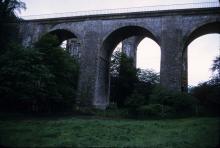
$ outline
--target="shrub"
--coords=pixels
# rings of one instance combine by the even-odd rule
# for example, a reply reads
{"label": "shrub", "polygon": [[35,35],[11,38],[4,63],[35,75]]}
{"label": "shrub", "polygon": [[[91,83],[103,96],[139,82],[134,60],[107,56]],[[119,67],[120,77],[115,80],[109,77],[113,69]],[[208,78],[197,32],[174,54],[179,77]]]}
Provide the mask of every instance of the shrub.
{"label": "shrub", "polygon": [[[14,45],[4,54],[0,56],[0,87],[1,103],[6,105],[1,107],[5,108],[12,109],[16,111],[18,107],[20,108],[26,106],[27,104],[31,104],[41,97],[42,99],[47,95],[48,91],[48,86],[52,86],[54,79],[54,75],[50,71],[48,67],[42,63],[41,53],[36,50],[23,48],[19,46]],[[24,102],[21,104],[19,103]]]}
{"label": "shrub", "polygon": [[36,112],[36,113],[45,112],[68,111],[72,108],[75,103],[75,101],[78,79],[78,63],[69,55],[63,49],[58,47],[54,47],[57,42],[56,38],[52,36],[46,36],[36,44],[36,48],[25,48],[18,45],[11,45],[9,50],[7,50],[4,54],[0,55],[0,99],[0,110],[13,111]]}
{"label": "shrub", "polygon": [[146,96],[142,96],[144,95],[138,93],[138,92],[135,91],[131,96],[129,96],[126,102],[126,107],[135,109],[140,106],[142,106],[148,103],[147,102],[147,101],[145,97]]}
{"label": "shrub", "polygon": [[183,116],[192,115],[196,113],[196,108],[198,103],[197,99],[193,97],[188,94],[184,93],[176,92],[169,91],[161,87],[156,87],[153,91],[152,95],[151,95],[149,100],[149,104],[159,104],[163,105],[168,106],[174,109],[174,111],[173,113],[178,116]]}
{"label": "shrub", "polygon": [[201,105],[203,106],[205,111],[204,114],[208,114],[219,115],[220,113],[220,94],[220,85],[217,83],[210,81],[209,82],[205,82],[193,88],[192,89],[191,91],[192,95],[198,99],[200,104]]}
{"label": "shrub", "polygon": [[108,108],[105,110],[95,110],[95,111],[93,115],[96,116],[100,117],[115,118],[126,118],[130,117],[129,110],[125,108],[120,108],[114,109]]}
{"label": "shrub", "polygon": [[104,118],[126,118],[130,117],[129,110],[125,108],[121,109],[123,108],[110,108],[108,107],[107,109],[103,110],[93,108],[89,107],[80,107],[76,109],[75,112],[77,115],[81,115],[92,116]]}
{"label": "shrub", "polygon": [[145,116],[149,117],[153,117],[160,116],[160,115],[162,111],[162,105],[160,104],[152,104],[148,105],[139,107],[137,111],[138,111],[138,115],[142,117],[147,117]]}
{"label": "shrub", "polygon": [[165,105],[159,104],[151,104],[143,106],[142,106],[137,109],[138,117],[141,118],[157,118],[168,117],[172,115],[173,109],[174,108]]}

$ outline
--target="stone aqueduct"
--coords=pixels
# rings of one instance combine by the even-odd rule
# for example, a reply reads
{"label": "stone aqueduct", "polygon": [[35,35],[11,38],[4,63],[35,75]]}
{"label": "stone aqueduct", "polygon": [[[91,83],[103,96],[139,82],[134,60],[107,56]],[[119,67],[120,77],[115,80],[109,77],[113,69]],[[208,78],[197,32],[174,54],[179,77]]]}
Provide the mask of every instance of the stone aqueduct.
{"label": "stone aqueduct", "polygon": [[141,12],[129,13],[96,15],[59,18],[31,20],[21,21],[20,24],[20,31],[22,42],[24,46],[30,46],[37,41],[44,35],[48,33],[52,33],[57,35],[61,42],[64,40],[71,38],[77,38],[80,44],[80,77],[78,87],[78,99],[82,105],[87,105],[99,108],[105,108],[109,103],[109,64],[111,55],[117,44],[124,40],[124,47],[126,43],[131,44],[129,54],[135,58],[135,49],[140,41],[145,37],[148,37],[154,40],[161,48],[161,67],[160,69],[161,85],[171,90],[182,91],[187,87],[187,46],[197,37],[210,33],[220,33],[220,7],[217,8],[184,9],[182,10],[169,10],[150,12]]}

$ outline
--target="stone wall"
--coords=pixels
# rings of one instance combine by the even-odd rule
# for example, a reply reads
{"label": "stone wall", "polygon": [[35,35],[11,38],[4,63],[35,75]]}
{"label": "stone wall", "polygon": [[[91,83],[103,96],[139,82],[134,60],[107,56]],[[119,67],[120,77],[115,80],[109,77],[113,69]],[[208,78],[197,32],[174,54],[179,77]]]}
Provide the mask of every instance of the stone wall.
{"label": "stone wall", "polygon": [[[109,62],[112,51],[118,43],[126,39],[127,39],[128,45],[124,44],[124,52],[125,52],[134,57],[136,56],[135,48],[137,42],[130,43],[128,38],[134,36],[148,37],[154,40],[161,48],[161,68],[160,73],[161,81],[161,85],[171,90],[182,91],[187,85],[187,46],[192,40],[202,35],[209,33],[220,33],[220,8],[209,8],[205,9],[174,10],[153,12],[142,12],[119,14],[115,14],[92,16],[81,16],[77,17],[48,19],[25,21],[20,22],[20,32],[23,45],[30,46],[45,34],[58,30],[65,30],[73,33],[76,38],[78,43],[74,43],[72,49],[77,49],[80,42],[80,75],[78,89],[78,101],[81,105],[92,106],[103,109],[108,106],[109,100]],[[73,50],[71,54],[76,55],[78,54],[78,50]]]}

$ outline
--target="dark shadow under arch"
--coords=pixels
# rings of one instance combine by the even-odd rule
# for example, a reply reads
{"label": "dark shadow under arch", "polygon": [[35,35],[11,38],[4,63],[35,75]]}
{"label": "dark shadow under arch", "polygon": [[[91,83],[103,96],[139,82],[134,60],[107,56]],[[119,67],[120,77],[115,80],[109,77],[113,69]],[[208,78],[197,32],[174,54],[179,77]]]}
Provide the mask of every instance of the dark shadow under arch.
{"label": "dark shadow under arch", "polygon": [[58,40],[59,40],[59,44],[60,44],[64,41],[72,38],[77,38],[77,36],[72,32],[68,30],[64,29],[55,29],[57,30],[53,30],[49,32],[47,32],[47,33],[42,36],[44,36],[49,34],[57,36]]}

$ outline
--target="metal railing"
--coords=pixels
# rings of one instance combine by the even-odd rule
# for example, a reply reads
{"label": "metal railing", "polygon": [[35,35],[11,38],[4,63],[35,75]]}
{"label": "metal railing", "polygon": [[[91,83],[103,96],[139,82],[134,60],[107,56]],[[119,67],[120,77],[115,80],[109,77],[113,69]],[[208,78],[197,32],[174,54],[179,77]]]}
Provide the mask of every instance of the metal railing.
{"label": "metal railing", "polygon": [[188,9],[197,8],[211,8],[220,7],[220,3],[217,1],[215,2],[211,2],[193,3],[180,4],[164,5],[149,6],[141,7],[123,8],[114,9],[96,10],[86,11],[68,12],[62,13],[58,13],[48,14],[38,15],[22,16],[20,17],[26,20],[46,19],[53,18],[73,17],[80,16],[89,16],[94,15],[113,14],[127,13],[138,12],[148,12],[153,11],[172,10]]}

